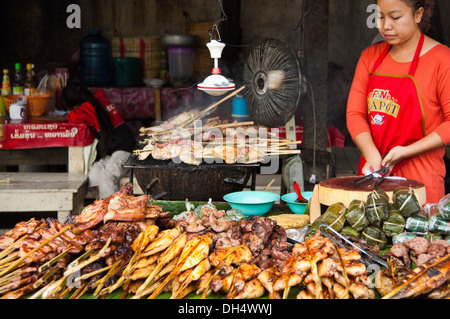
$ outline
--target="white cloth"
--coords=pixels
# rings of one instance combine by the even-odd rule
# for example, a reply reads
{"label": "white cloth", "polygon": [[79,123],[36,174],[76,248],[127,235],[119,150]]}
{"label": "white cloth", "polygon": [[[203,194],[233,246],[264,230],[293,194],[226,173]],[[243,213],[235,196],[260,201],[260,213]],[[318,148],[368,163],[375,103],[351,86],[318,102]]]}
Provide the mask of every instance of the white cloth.
{"label": "white cloth", "polygon": [[88,174],[91,167],[95,161],[97,154],[96,148],[98,143],[98,139],[95,139],[93,143],[87,146],[85,146],[83,150],[84,154],[84,174]]}
{"label": "white cloth", "polygon": [[90,169],[88,177],[89,177],[89,187],[98,187],[99,191],[98,198],[103,198],[107,197],[111,195],[119,190],[119,182],[121,178],[126,174],[127,170],[123,166],[128,159],[131,154],[130,152],[122,151],[115,151],[111,156],[107,156],[95,162]]}

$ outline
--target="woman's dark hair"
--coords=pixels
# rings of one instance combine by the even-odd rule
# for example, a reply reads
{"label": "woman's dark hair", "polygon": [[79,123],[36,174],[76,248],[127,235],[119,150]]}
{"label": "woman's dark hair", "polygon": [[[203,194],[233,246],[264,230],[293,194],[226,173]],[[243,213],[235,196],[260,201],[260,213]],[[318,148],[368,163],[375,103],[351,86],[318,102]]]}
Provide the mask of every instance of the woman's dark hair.
{"label": "woman's dark hair", "polygon": [[63,90],[61,100],[62,106],[67,110],[73,109],[76,105],[80,105],[85,102],[88,102],[94,106],[97,118],[100,128],[97,138],[98,138],[97,153],[97,157],[101,158],[109,154],[109,151],[112,140],[112,125],[107,110],[105,109],[88,89],[75,79],[66,86]]}
{"label": "woman's dark hair", "polygon": [[425,0],[401,0],[404,2],[408,5],[414,9],[414,11],[416,11],[420,8],[425,6],[424,5]]}

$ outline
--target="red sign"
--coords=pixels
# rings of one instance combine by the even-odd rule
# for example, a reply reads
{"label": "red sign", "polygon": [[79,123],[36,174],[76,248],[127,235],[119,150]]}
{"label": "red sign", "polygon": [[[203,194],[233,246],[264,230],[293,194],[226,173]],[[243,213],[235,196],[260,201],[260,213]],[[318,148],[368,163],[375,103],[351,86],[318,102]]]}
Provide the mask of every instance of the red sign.
{"label": "red sign", "polygon": [[5,132],[6,140],[0,143],[0,149],[21,149],[34,148],[57,147],[82,146],[90,145],[94,140],[94,136],[88,127],[83,124],[73,124],[66,121],[50,121],[42,120],[36,121],[30,120],[26,122],[16,122],[12,121],[6,125],[6,130]]}

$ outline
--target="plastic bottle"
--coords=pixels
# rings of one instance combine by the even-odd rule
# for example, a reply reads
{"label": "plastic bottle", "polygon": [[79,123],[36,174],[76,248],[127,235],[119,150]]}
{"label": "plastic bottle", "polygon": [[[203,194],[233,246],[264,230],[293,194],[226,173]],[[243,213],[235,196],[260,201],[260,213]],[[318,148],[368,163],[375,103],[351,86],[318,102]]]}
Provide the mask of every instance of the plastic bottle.
{"label": "plastic bottle", "polygon": [[4,142],[6,139],[6,130],[7,114],[6,107],[4,101],[3,96],[0,96],[0,142]]}
{"label": "plastic bottle", "polygon": [[26,80],[24,86],[24,94],[27,96],[31,96],[35,95],[36,91],[36,84],[34,80],[34,78],[32,66],[31,64],[27,64],[27,75]]}
{"label": "plastic bottle", "polygon": [[8,69],[4,69],[3,71],[2,90],[1,92],[3,97],[4,96],[10,95],[12,94],[10,81],[9,76],[9,71]]}
{"label": "plastic bottle", "polygon": [[82,83],[87,86],[96,87],[106,87],[111,85],[111,70],[110,43],[102,34],[100,30],[89,30],[87,36],[81,41],[80,50],[80,78]]}
{"label": "plastic bottle", "polygon": [[13,81],[12,87],[12,91],[14,95],[23,95],[24,93],[24,83],[22,74],[21,69],[21,65],[20,63],[16,63],[15,66],[14,83]]}

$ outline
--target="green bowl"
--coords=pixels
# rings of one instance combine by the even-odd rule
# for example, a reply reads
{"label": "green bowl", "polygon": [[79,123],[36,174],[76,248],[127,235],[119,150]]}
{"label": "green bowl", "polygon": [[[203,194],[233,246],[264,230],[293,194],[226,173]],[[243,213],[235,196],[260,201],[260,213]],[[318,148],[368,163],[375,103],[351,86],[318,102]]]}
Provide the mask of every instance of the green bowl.
{"label": "green bowl", "polygon": [[[305,211],[307,204],[308,203],[299,203],[295,202],[297,198],[297,195],[294,191],[293,193],[289,193],[285,194],[281,197],[282,200],[287,203],[290,209],[293,213],[299,214],[303,214]],[[308,200],[310,200],[312,196],[313,192],[307,191],[305,192],[301,192],[304,198]]]}
{"label": "green bowl", "polygon": [[241,210],[245,217],[252,216],[252,215],[261,216],[269,212],[273,206],[276,201],[280,199],[279,195],[274,193],[262,191],[241,191],[227,194],[223,197],[225,201],[227,201],[233,209],[237,209]]}

